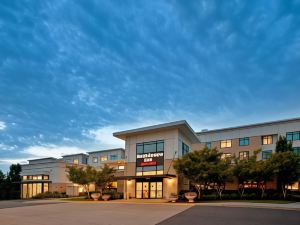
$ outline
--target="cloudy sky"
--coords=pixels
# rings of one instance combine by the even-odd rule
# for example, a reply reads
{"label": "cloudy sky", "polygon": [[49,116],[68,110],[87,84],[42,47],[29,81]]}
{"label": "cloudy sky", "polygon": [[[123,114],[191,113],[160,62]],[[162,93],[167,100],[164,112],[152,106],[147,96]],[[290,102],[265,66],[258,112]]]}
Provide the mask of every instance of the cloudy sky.
{"label": "cloudy sky", "polygon": [[0,169],[6,169],[10,163],[23,162],[27,159],[52,156],[57,157],[66,154],[124,146],[123,142],[112,137],[111,132],[164,122],[186,119],[196,131],[206,128],[210,129],[295,117],[300,116],[300,0],[217,1],[184,1],[160,0],[129,1],[69,0],[33,1],[1,0],[0,5]]}

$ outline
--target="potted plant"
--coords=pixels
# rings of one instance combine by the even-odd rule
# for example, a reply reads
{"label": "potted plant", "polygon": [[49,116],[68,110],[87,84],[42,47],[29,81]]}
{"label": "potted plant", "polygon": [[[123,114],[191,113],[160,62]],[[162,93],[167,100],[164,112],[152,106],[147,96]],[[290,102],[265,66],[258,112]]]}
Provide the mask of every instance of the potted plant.
{"label": "potted plant", "polygon": [[197,193],[195,192],[186,192],[184,195],[186,199],[187,197],[188,201],[188,202],[193,203],[195,198],[197,197]]}
{"label": "potted plant", "polygon": [[104,194],[103,193],[102,198],[104,201],[108,201],[110,199],[111,195],[109,194]]}
{"label": "potted plant", "polygon": [[94,193],[92,193],[91,196],[92,197],[94,201],[98,201],[100,197],[100,193],[96,192]]}
{"label": "potted plant", "polygon": [[169,201],[174,202],[176,202],[178,199],[178,195],[175,193],[171,193],[169,197]]}

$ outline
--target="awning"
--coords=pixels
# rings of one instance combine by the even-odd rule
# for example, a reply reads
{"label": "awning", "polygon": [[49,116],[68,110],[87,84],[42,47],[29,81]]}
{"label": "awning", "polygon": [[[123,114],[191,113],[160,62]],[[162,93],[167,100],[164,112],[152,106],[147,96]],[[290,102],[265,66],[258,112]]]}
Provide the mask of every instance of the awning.
{"label": "awning", "polygon": [[115,179],[120,180],[124,180],[137,179],[141,178],[145,179],[158,178],[173,178],[177,176],[173,174],[163,174],[161,175],[156,175],[140,176],[123,176],[115,177]]}

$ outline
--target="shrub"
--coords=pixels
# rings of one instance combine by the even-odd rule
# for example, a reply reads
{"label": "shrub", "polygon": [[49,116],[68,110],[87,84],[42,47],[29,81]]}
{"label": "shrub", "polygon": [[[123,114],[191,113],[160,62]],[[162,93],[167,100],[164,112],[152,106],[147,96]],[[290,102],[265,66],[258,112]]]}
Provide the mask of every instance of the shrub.
{"label": "shrub", "polygon": [[32,198],[37,199],[53,198],[64,198],[69,197],[65,194],[67,193],[51,192],[46,192],[38,194]]}

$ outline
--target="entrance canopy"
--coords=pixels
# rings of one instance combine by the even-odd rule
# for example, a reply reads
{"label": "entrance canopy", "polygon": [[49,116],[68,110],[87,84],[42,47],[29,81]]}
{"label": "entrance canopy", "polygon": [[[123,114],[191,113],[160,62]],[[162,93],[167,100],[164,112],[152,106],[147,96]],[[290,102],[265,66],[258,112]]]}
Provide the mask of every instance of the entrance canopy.
{"label": "entrance canopy", "polygon": [[161,175],[156,175],[140,176],[124,176],[114,177],[118,180],[123,180],[138,179],[142,178],[143,179],[159,178],[173,178],[177,176],[173,174],[163,174]]}

